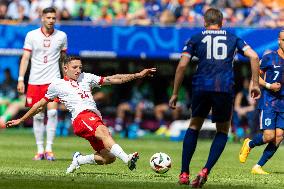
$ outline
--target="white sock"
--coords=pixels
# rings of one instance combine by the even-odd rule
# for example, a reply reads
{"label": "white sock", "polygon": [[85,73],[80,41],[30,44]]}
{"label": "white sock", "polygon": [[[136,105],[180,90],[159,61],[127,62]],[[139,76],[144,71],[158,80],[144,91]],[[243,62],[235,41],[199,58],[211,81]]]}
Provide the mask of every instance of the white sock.
{"label": "white sock", "polygon": [[84,155],[86,156],[80,155],[82,156],[77,157],[77,159],[79,163],[79,165],[88,164],[96,164],[94,157],[94,154],[89,154],[91,155]]}
{"label": "white sock", "polygon": [[38,152],[36,153],[44,153],[44,146],[43,148],[44,140],[44,130],[45,132],[44,123],[44,114],[41,112],[37,114],[33,117],[33,128],[35,139],[36,139],[37,149]]}
{"label": "white sock", "polygon": [[124,163],[128,163],[129,159],[129,158],[128,156],[118,144],[114,144],[111,148],[110,152],[113,154],[117,157],[121,159]]}
{"label": "white sock", "polygon": [[47,111],[47,115],[48,119],[46,127],[46,132],[47,136],[46,141],[46,151],[48,152],[52,152],[52,145],[55,137],[56,131],[56,127],[58,122],[57,111],[56,109],[52,109]]}

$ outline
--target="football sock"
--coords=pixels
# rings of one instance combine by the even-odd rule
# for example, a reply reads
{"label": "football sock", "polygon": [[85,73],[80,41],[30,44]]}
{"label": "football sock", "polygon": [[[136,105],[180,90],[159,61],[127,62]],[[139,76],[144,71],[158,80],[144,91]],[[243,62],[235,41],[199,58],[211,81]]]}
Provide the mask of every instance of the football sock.
{"label": "football sock", "polygon": [[255,146],[259,146],[264,144],[263,139],[263,134],[261,133],[259,133],[255,135],[253,139],[249,142],[249,146],[250,148],[254,148]]}
{"label": "football sock", "polygon": [[47,115],[48,119],[46,127],[46,132],[47,136],[46,141],[46,151],[48,152],[52,152],[52,145],[55,137],[57,122],[58,124],[57,111],[56,109],[52,109],[47,111]]}
{"label": "football sock", "polygon": [[94,157],[94,154],[89,154],[91,155],[83,155],[85,156],[81,155],[77,157],[77,158],[79,165],[88,164],[96,164]]}
{"label": "football sock", "polygon": [[258,163],[257,164],[261,166],[263,166],[274,154],[276,152],[278,148],[279,147],[274,144],[270,142],[270,144],[269,142],[265,149],[262,156],[261,157]]}
{"label": "football sock", "polygon": [[33,117],[33,129],[36,141],[37,147],[37,153],[44,153],[44,146],[43,148],[44,140],[44,133],[45,129],[44,124],[44,114],[41,112],[37,114]]}
{"label": "football sock", "polygon": [[189,165],[192,157],[194,153],[196,148],[199,131],[188,128],[185,135],[183,142],[182,159],[182,165],[181,172],[184,172],[189,173]]}
{"label": "football sock", "polygon": [[128,156],[118,144],[114,144],[111,148],[110,152],[113,154],[117,157],[121,159],[124,163],[128,163],[129,159],[129,158]]}
{"label": "football sock", "polygon": [[211,146],[207,162],[204,168],[207,168],[209,172],[215,164],[221,155],[225,147],[227,142],[228,136],[227,134],[221,132],[217,132],[211,145]]}

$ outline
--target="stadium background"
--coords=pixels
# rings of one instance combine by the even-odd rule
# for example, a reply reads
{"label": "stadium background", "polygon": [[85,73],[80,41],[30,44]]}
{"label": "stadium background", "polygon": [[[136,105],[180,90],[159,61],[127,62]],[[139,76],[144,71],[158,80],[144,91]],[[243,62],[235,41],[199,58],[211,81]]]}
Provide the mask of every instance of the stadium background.
{"label": "stadium background", "polygon": [[[264,0],[260,1],[246,0],[239,0],[235,1],[227,0],[218,1],[212,0],[117,0],[110,1],[80,0],[0,0],[0,83],[4,81],[4,69],[9,68],[13,78],[17,81],[20,60],[25,36],[28,31],[40,27],[40,10],[47,6],[56,6],[58,14],[57,28],[67,33],[68,39],[68,54],[82,57],[84,64],[84,71],[100,75],[108,75],[116,73],[130,73],[140,70],[144,67],[157,67],[158,71],[155,77],[142,81],[149,83],[152,89],[153,99],[155,105],[168,100],[165,96],[168,85],[174,77],[175,69],[179,59],[181,51],[186,40],[196,33],[202,30],[203,22],[201,18],[205,10],[212,6],[220,8],[224,15],[224,23],[227,30],[234,33],[244,39],[248,44],[254,48],[260,57],[269,49],[274,50],[278,48],[277,39],[280,28],[283,24],[283,2],[278,0]],[[103,111],[103,115],[112,117],[112,126],[116,108],[119,103],[129,100],[131,94],[124,92],[132,90],[133,82],[120,86],[112,86],[112,93],[111,100],[99,107]],[[242,81],[250,75],[248,60],[241,56],[237,56],[235,64],[236,86],[236,92],[242,90]],[[185,88],[190,92],[193,69],[188,69],[184,81]],[[150,111],[150,118],[155,119],[152,114]],[[24,81],[28,81],[28,73]],[[190,106],[190,98],[186,105]]]}
{"label": "stadium background", "polygon": [[[173,79],[180,52],[186,39],[202,29],[203,24],[201,18],[204,10],[210,6],[214,6],[220,8],[224,14],[226,28],[246,40],[257,52],[261,58],[266,49],[274,50],[278,48],[277,39],[279,30],[284,26],[284,17],[283,0],[116,0],[18,0],[0,0],[0,83],[3,82],[5,68],[10,68],[13,79],[17,80],[20,59],[25,35],[29,31],[40,26],[38,10],[43,6],[55,5],[58,10],[58,23],[56,27],[66,32],[68,36],[68,54],[81,56],[84,63],[84,70],[92,73],[106,75],[117,73],[133,72],[139,70],[143,67],[158,67],[156,77],[142,81],[151,83],[154,89],[155,105],[162,101],[165,95],[168,82]],[[10,189],[19,188],[23,189],[38,188],[95,188],[158,188],[177,188],[177,177],[180,172],[181,142],[171,142],[167,138],[152,136],[141,137],[136,140],[130,140],[114,136],[127,152],[138,151],[141,155],[137,170],[130,172],[120,160],[109,166],[84,166],[76,174],[66,175],[65,171],[70,163],[73,152],[79,151],[87,155],[91,150],[86,141],[74,136],[64,137],[57,137],[54,146],[57,160],[51,163],[47,161],[35,162],[31,160],[34,153],[34,139],[31,129],[18,127],[9,129],[0,129],[0,188]],[[265,168],[273,174],[266,176],[250,174],[250,169],[263,152],[263,148],[254,149],[245,165],[240,165],[237,158],[241,144],[230,142],[211,174],[205,188],[253,188],[260,189],[284,188],[283,181],[283,146],[268,163]],[[173,160],[173,165],[170,171],[164,175],[158,175],[149,169],[149,158],[158,151],[167,152]],[[206,140],[199,141],[198,148],[192,160],[192,175],[196,175],[204,163],[212,141]],[[238,55],[235,66],[236,80],[236,92],[242,90],[242,80],[250,75],[248,60]],[[120,102],[129,98],[128,92],[135,83],[131,83],[120,86],[113,86],[114,95],[111,100],[110,107],[116,107]],[[190,91],[190,86],[192,71],[188,68],[184,82],[185,87]],[[115,13],[114,8],[119,6],[126,3],[129,8],[125,14]],[[102,17],[103,7],[107,7],[108,14]],[[83,11],[83,16],[79,17],[79,10]],[[186,10],[187,15],[183,15],[182,10]],[[17,6],[8,6],[20,2]],[[160,15],[166,15],[166,19]]]}

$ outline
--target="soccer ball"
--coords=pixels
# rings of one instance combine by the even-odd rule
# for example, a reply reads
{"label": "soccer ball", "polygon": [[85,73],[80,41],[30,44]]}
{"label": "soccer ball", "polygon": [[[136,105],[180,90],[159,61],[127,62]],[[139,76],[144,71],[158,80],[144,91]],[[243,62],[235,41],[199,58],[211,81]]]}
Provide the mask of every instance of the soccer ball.
{"label": "soccer ball", "polygon": [[162,152],[158,152],[160,153],[155,153],[150,159],[150,163],[151,169],[155,172],[159,174],[163,174],[167,172],[171,167],[171,158],[166,154]]}

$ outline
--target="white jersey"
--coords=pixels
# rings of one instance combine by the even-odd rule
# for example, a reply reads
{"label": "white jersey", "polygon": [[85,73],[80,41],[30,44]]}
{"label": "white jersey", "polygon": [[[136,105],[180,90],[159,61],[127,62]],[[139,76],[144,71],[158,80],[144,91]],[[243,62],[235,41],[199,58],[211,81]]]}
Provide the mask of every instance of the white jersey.
{"label": "white jersey", "polygon": [[52,80],[56,78],[60,78],[59,60],[61,51],[67,51],[67,35],[63,32],[55,29],[53,33],[49,36],[45,36],[41,28],[27,32],[23,49],[31,52],[31,67],[29,79],[29,84],[36,85],[40,85],[47,84],[51,83]]}
{"label": "white jersey", "polygon": [[100,87],[103,81],[103,77],[97,76],[93,74],[87,73],[81,73],[77,81],[66,79],[67,78],[61,79],[57,79],[53,80],[49,86],[45,96],[45,99],[50,101],[57,97],[59,98],[60,102],[64,103],[67,109],[71,112],[72,116],[72,122],[76,118],[78,114],[85,110],[89,110],[94,112],[101,117],[100,113],[97,109],[96,104],[91,93],[92,88],[96,87]]}

